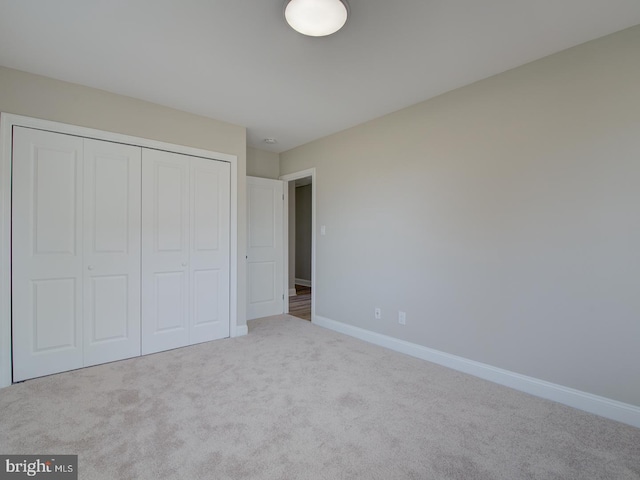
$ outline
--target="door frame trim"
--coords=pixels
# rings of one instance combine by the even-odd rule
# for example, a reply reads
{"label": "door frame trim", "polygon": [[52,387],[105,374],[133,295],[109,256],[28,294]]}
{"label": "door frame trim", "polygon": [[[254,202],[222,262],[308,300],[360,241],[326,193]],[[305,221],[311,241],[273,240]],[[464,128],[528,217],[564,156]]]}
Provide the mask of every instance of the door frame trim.
{"label": "door frame trim", "polygon": [[12,385],[11,292],[11,213],[12,209],[11,188],[12,144],[12,130],[14,126],[45,130],[57,133],[72,135],[147,148],[172,152],[230,163],[231,168],[230,229],[230,337],[246,334],[246,327],[237,325],[238,317],[238,157],[233,155],[122,134],[24,116],[0,112],[0,388]]}
{"label": "door frame trim", "polygon": [[[312,285],[311,300],[311,322],[316,323],[316,247],[316,194],[317,190],[316,167],[280,176],[279,179],[286,182],[286,188],[284,188],[285,201],[284,216],[284,266],[285,270],[284,281],[284,291],[289,292],[289,200],[288,196],[289,188],[289,182],[304,178],[311,177],[312,181],[312,221],[311,264],[311,281]],[[289,300],[285,301],[285,313],[289,313]]]}

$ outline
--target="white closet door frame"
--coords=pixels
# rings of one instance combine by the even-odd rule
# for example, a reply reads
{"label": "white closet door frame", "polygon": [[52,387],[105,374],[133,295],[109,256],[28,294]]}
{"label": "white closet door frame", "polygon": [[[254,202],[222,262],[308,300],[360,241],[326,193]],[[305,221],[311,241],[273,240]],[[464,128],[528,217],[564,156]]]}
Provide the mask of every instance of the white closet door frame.
{"label": "white closet door frame", "polygon": [[[12,133],[14,125],[108,141],[173,152],[228,162],[231,169],[231,192],[230,201],[231,205],[230,246],[230,337],[245,335],[247,331],[244,315],[245,307],[238,309],[238,160],[237,156],[115,133],[1,112],[0,117],[0,388],[12,384],[11,333],[11,236],[11,179]],[[242,303],[245,295],[241,295]]]}

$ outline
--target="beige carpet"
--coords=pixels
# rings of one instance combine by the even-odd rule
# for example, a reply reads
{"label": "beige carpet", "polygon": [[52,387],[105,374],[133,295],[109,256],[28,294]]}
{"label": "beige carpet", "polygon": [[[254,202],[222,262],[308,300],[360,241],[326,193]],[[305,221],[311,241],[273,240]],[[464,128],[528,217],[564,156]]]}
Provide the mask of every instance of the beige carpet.
{"label": "beige carpet", "polygon": [[249,335],[38,379],[0,390],[0,454],[78,454],[80,479],[467,479],[564,479],[640,479],[640,430],[528,395],[326,330],[296,318],[283,316],[251,321]]}

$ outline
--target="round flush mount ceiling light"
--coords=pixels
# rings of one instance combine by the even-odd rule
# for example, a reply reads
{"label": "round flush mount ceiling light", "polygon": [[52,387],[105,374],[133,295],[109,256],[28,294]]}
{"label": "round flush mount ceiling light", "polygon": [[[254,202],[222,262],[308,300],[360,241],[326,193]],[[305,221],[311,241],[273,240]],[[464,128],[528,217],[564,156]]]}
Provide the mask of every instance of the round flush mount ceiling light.
{"label": "round flush mount ceiling light", "polygon": [[287,22],[294,30],[304,35],[317,37],[330,35],[336,32],[342,28],[346,21],[349,13],[348,6],[345,0],[288,0],[285,4],[284,14]]}

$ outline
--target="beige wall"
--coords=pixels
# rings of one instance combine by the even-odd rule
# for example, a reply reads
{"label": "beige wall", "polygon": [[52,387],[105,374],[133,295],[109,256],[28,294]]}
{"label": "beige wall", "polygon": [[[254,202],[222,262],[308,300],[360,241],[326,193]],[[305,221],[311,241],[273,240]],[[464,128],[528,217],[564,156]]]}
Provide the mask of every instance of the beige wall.
{"label": "beige wall", "polygon": [[238,325],[244,325],[246,316],[245,278],[246,232],[246,128],[187,113],[135,99],[6,68],[0,66],[0,111],[129,135],[235,155],[238,157],[238,307]]}
{"label": "beige wall", "polygon": [[249,147],[247,147],[247,175],[251,176],[275,179],[279,179],[279,154]]}
{"label": "beige wall", "polygon": [[[312,167],[317,169],[317,223],[327,225],[327,235],[317,237],[317,315],[506,369],[634,405],[640,406],[640,296],[638,275],[640,268],[640,28],[635,27],[546,58],[281,154],[282,175]],[[398,309],[407,312],[407,326],[397,324]],[[383,320],[372,318],[375,306],[382,307]]]}

